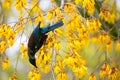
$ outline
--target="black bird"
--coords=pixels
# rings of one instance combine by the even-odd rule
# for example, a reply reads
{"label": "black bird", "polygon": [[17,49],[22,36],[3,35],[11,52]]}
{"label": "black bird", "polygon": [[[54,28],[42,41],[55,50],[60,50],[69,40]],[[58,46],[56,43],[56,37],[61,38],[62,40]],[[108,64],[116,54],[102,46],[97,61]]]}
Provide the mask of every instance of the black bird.
{"label": "black bird", "polygon": [[33,31],[29,39],[28,44],[28,54],[30,63],[36,67],[37,69],[36,63],[35,54],[41,47],[46,40],[47,38],[46,32],[47,33],[63,25],[63,22],[64,21],[60,20],[54,24],[50,26],[51,25],[45,26],[47,27],[40,28],[40,21],[39,23],[35,29]]}

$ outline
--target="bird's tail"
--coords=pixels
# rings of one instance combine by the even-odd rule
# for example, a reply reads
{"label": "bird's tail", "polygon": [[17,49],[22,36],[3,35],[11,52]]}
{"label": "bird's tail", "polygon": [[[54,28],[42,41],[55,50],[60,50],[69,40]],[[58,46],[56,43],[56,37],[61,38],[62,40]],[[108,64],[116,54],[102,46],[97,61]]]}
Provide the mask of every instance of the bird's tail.
{"label": "bird's tail", "polygon": [[61,20],[60,20],[54,24],[53,25],[42,28],[41,29],[42,33],[44,34],[53,30],[57,28],[62,26],[63,25],[63,21]]}

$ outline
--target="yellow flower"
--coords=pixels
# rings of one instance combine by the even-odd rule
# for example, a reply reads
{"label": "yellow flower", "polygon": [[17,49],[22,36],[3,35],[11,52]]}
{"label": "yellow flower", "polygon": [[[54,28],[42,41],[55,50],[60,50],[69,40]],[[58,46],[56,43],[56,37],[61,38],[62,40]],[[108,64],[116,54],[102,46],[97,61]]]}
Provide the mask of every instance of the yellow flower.
{"label": "yellow flower", "polygon": [[57,43],[55,43],[54,46],[57,51],[59,51],[61,47],[61,43],[59,42]]}
{"label": "yellow flower", "polygon": [[40,68],[42,72],[46,73],[50,72],[50,65],[44,65],[44,66]]}
{"label": "yellow flower", "polygon": [[9,46],[11,47],[14,43],[14,39],[13,38],[9,38]]}
{"label": "yellow flower", "polygon": [[55,10],[56,21],[63,20],[63,24],[65,21],[65,19],[61,10],[58,6]]}
{"label": "yellow flower", "polygon": [[49,21],[50,20],[55,19],[56,21],[61,20],[65,21],[64,20],[64,19],[61,9],[59,7],[55,7],[51,9],[50,9],[47,14],[46,17]]}
{"label": "yellow flower", "polygon": [[100,77],[103,78],[107,76],[108,76],[108,74],[110,70],[110,65],[106,63],[104,63],[101,68],[100,71]]}
{"label": "yellow flower", "polygon": [[86,63],[85,59],[81,56],[79,56],[81,55],[76,52],[74,52],[75,54],[75,60],[81,64],[85,65]]}
{"label": "yellow flower", "polygon": [[60,72],[64,70],[65,67],[63,66],[65,66],[61,57],[58,53],[56,56],[56,62],[53,68],[55,74],[59,74]]}
{"label": "yellow flower", "polygon": [[[32,11],[30,13],[31,16],[34,13],[38,12],[38,13],[42,13],[38,5],[36,5],[36,2],[34,3],[34,2],[31,4]],[[36,0],[33,1],[36,1]],[[35,6],[36,5],[36,6]]]}
{"label": "yellow flower", "polygon": [[[44,46],[38,51],[38,57],[36,58],[36,64],[37,64],[37,66],[43,67],[43,71],[45,70],[45,72],[49,71],[49,66],[46,66],[47,65],[50,63],[51,60],[51,54],[50,52],[49,49],[45,48],[45,46]],[[45,67],[46,66],[46,67]]]}
{"label": "yellow flower", "polygon": [[59,65],[55,65],[54,68],[54,73],[57,74],[61,71],[61,69]]}
{"label": "yellow flower", "polygon": [[97,80],[95,74],[93,73],[91,73],[89,79],[90,80]]}
{"label": "yellow flower", "polygon": [[64,33],[62,28],[57,28],[59,29],[55,29],[55,31],[58,35],[63,36],[64,36]]}
{"label": "yellow flower", "polygon": [[113,48],[112,47],[113,42],[111,40],[108,44],[107,42],[106,49],[108,51],[109,51]]}
{"label": "yellow flower", "polygon": [[77,65],[80,66],[80,65],[84,65],[86,63],[84,59],[76,52],[75,51],[73,55],[67,54],[66,58],[64,59],[63,63],[65,63],[71,68],[72,68]]}
{"label": "yellow flower", "polygon": [[21,23],[16,23],[15,27],[14,28],[16,33],[18,33],[24,29],[24,25],[19,24]]}
{"label": "yellow flower", "polygon": [[27,58],[28,56],[28,50],[25,46],[23,42],[20,47],[20,51],[22,54],[22,58]]}
{"label": "yellow flower", "polygon": [[89,15],[90,15],[94,13],[94,9],[95,1],[93,0],[84,0],[83,3],[83,7],[87,9]]}
{"label": "yellow flower", "polygon": [[41,22],[40,26],[45,26],[43,15],[44,14],[40,13],[39,14],[35,19],[36,24],[37,23]]}
{"label": "yellow flower", "polygon": [[14,40],[16,35],[12,28],[8,25],[4,24],[0,25],[0,36],[1,40],[0,45],[0,53],[4,53],[4,52],[7,47],[11,47],[14,43]]}
{"label": "yellow flower", "polygon": [[75,3],[78,4],[82,4],[83,0],[75,0]]}
{"label": "yellow flower", "polygon": [[75,5],[71,2],[69,3],[64,5],[64,9],[66,14],[74,13],[78,13],[78,11],[76,7],[77,6],[73,6]]}
{"label": "yellow flower", "polygon": [[62,15],[62,12],[60,8],[58,6],[55,10],[56,14],[56,16]]}
{"label": "yellow flower", "polygon": [[87,67],[83,66],[85,65],[77,66],[77,65],[73,67],[72,71],[74,72],[76,76],[80,78],[84,77],[87,73],[88,70]]}
{"label": "yellow flower", "polygon": [[99,40],[98,41],[98,36],[93,36],[92,38],[92,42],[96,44],[100,43],[98,42]]}
{"label": "yellow flower", "polygon": [[4,0],[4,2],[2,4],[3,8],[9,9],[13,0]]}
{"label": "yellow flower", "polygon": [[61,72],[57,74],[56,80],[67,80],[68,77],[66,73],[65,72]]}
{"label": "yellow flower", "polygon": [[65,64],[66,63],[68,67],[70,67],[77,77],[81,78],[86,75],[88,70],[86,66],[84,66],[85,62],[85,60],[76,52],[70,55],[70,54],[67,55],[63,62]]}
{"label": "yellow flower", "polygon": [[120,51],[120,39],[118,42],[117,40],[116,50],[119,51]]}
{"label": "yellow flower", "polygon": [[109,73],[109,77],[108,75],[109,80],[116,80],[116,78],[118,74],[118,69],[115,67],[111,67]]}
{"label": "yellow flower", "polygon": [[38,16],[42,14],[43,14],[38,4],[37,5],[37,0],[32,0],[31,5],[30,3],[30,8],[32,8],[28,10],[28,15],[30,15],[32,17],[37,14]]}
{"label": "yellow flower", "polygon": [[7,42],[5,41],[1,41],[0,44],[0,53],[4,53],[4,52],[7,47]]}
{"label": "yellow flower", "polygon": [[86,23],[88,28],[90,32],[96,32],[100,29],[101,25],[100,21],[97,19],[91,19],[86,21],[88,22]]}
{"label": "yellow flower", "polygon": [[66,33],[68,45],[72,48],[76,50],[81,50],[83,46],[87,46],[89,43],[89,38],[88,40],[89,36],[87,29],[84,25],[81,17],[77,14],[72,14],[74,15],[70,14],[67,16],[69,16],[69,20],[71,21],[68,21],[66,31],[67,35]]}
{"label": "yellow flower", "polygon": [[44,51],[42,50],[40,50],[40,53],[36,59],[36,64],[38,67],[41,63],[43,59]]}
{"label": "yellow flower", "polygon": [[29,72],[28,76],[30,80],[40,80],[40,73],[38,69],[33,69]]}
{"label": "yellow flower", "polygon": [[69,56],[65,58],[63,62],[67,64],[69,67],[73,67],[75,64],[75,59],[73,57]]}
{"label": "yellow flower", "polygon": [[23,7],[24,9],[27,4],[26,0],[16,0],[15,5],[15,6],[17,10],[21,10]]}
{"label": "yellow flower", "polygon": [[25,50],[22,54],[22,58],[28,58],[28,50],[26,48]]}
{"label": "yellow flower", "polygon": [[120,80],[120,70],[118,70],[117,73],[116,78],[114,79],[119,80]]}
{"label": "yellow flower", "polygon": [[95,42],[100,44],[100,48],[99,49],[100,51],[104,49],[107,49],[105,50],[110,51],[112,48],[113,42],[111,38],[108,34],[109,33],[107,33],[103,31],[102,33],[96,36],[96,41],[98,42]]}
{"label": "yellow flower", "polygon": [[106,44],[110,43],[111,41],[111,37],[108,35],[109,34],[103,31],[99,36],[99,38],[97,39],[99,39],[101,43]]}
{"label": "yellow flower", "polygon": [[55,13],[56,15],[55,11],[56,7],[53,7],[55,8],[50,9],[47,14],[46,17],[48,20],[51,20],[56,16]]}
{"label": "yellow flower", "polygon": [[47,13],[46,17],[48,20],[52,20],[54,17],[54,12],[48,12],[48,15]]}
{"label": "yellow flower", "polygon": [[17,76],[15,75],[13,75],[9,77],[9,80],[17,80]]}
{"label": "yellow flower", "polygon": [[100,16],[102,20],[103,18],[106,22],[114,24],[113,23],[115,22],[115,17],[116,19],[115,13],[111,12],[113,11],[108,10],[108,8],[104,6],[100,9]]}
{"label": "yellow flower", "polygon": [[2,62],[2,69],[4,70],[9,68],[10,66],[10,62],[8,58],[4,58]]}
{"label": "yellow flower", "polygon": [[22,43],[20,47],[20,52],[24,52],[24,43]]}

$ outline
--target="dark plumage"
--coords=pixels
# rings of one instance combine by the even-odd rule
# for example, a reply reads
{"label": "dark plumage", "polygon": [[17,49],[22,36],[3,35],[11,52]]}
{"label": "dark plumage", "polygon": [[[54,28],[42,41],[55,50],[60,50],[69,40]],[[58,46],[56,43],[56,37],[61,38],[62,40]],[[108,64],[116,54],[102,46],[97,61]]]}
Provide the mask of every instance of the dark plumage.
{"label": "dark plumage", "polygon": [[45,26],[47,27],[40,28],[40,22],[35,29],[33,31],[29,39],[28,44],[28,54],[30,63],[36,67],[37,67],[36,64],[35,53],[40,49],[44,42],[45,40],[46,42],[47,37],[46,33],[55,29],[63,25],[63,23],[61,19],[60,21],[59,21],[54,24],[50,26]]}

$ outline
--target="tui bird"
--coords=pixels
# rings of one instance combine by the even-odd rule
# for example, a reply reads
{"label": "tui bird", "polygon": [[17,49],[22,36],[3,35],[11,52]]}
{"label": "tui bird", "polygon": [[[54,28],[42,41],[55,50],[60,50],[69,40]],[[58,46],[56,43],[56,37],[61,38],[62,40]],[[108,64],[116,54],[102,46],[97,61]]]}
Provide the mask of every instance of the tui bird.
{"label": "tui bird", "polygon": [[30,63],[36,67],[37,69],[36,63],[35,54],[41,47],[46,40],[47,38],[46,32],[47,33],[63,25],[63,22],[64,21],[60,20],[54,24],[50,26],[51,25],[45,26],[47,27],[40,28],[40,21],[39,23],[35,29],[33,31],[29,39],[28,44],[28,54]]}

